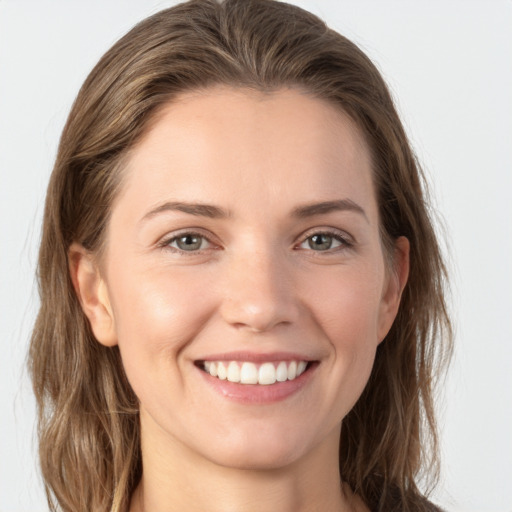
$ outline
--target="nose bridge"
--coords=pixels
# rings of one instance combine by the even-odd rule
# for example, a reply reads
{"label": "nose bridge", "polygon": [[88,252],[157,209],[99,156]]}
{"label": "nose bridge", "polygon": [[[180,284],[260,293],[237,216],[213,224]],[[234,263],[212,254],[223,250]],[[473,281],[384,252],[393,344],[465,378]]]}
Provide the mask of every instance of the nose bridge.
{"label": "nose bridge", "polygon": [[257,332],[268,331],[277,325],[293,323],[298,317],[298,304],[294,292],[292,273],[289,262],[284,254],[269,244],[260,244],[256,247],[251,243],[246,248],[232,254],[226,270],[223,303],[221,309],[222,316],[231,325]]}

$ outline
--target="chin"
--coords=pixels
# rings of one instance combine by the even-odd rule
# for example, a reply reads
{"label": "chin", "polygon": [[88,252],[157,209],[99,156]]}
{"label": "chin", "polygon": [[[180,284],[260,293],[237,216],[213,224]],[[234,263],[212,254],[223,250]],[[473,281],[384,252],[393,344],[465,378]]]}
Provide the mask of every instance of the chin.
{"label": "chin", "polygon": [[214,451],[210,451],[210,460],[217,465],[244,470],[274,470],[286,467],[303,457],[307,451],[307,447],[310,443],[305,439],[296,437],[289,433],[261,432],[257,433],[251,432],[247,433],[237,432],[225,437],[225,441],[215,445]]}
{"label": "chin", "polygon": [[299,458],[299,454],[296,451],[291,453],[282,450],[278,453],[268,450],[264,451],[250,450],[233,450],[228,454],[217,455],[211,461],[220,466],[241,470],[252,471],[262,471],[277,470],[289,466]]}

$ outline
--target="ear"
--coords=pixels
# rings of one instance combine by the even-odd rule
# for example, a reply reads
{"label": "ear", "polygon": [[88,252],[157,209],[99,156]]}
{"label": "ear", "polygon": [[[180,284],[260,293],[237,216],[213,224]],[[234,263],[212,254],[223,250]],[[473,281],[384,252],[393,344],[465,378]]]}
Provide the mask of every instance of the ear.
{"label": "ear", "polygon": [[115,326],[114,317],[111,306],[106,283],[102,277],[96,261],[91,253],[78,243],[73,243],[68,252],[68,257],[71,279],[76,293],[82,308],[90,323],[94,335],[99,342],[106,346],[113,346],[117,344],[117,338]]}
{"label": "ear", "polygon": [[379,343],[383,340],[388,333],[396,317],[400,303],[401,297],[407,281],[409,273],[409,262],[410,244],[407,238],[402,236],[395,241],[395,245],[393,257],[392,268],[388,270],[388,274],[381,301],[379,316],[378,331],[378,339]]}

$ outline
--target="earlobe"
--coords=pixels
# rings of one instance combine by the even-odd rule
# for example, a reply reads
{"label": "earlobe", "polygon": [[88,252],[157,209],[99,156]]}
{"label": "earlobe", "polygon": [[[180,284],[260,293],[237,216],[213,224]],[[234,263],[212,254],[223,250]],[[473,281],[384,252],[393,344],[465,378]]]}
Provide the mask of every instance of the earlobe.
{"label": "earlobe", "polygon": [[383,340],[388,333],[397,315],[402,293],[406,285],[409,274],[409,262],[410,244],[408,238],[401,236],[395,242],[395,246],[393,263],[393,267],[389,272],[387,281],[381,301],[378,330],[378,339],[379,343]]}
{"label": "earlobe", "polygon": [[71,279],[76,293],[82,308],[90,323],[94,335],[99,342],[106,346],[113,346],[117,344],[117,338],[114,319],[107,288],[105,280],[101,276],[98,266],[92,254],[79,244],[73,243],[68,252],[68,257]]}

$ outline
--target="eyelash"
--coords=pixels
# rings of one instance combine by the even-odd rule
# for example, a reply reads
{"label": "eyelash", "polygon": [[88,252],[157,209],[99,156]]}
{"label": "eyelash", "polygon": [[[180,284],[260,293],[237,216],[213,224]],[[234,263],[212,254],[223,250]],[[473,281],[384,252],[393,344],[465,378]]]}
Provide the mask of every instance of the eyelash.
{"label": "eyelash", "polygon": [[327,236],[331,238],[333,242],[339,242],[338,246],[333,248],[329,247],[328,249],[321,251],[316,251],[311,248],[305,249],[315,253],[322,253],[331,254],[339,252],[344,250],[351,249],[354,245],[353,241],[349,239],[349,236],[337,230],[329,229],[320,229],[318,230],[310,231],[303,237],[301,242],[294,247],[299,248],[304,244],[305,244],[315,236]]}
{"label": "eyelash", "polygon": [[[348,235],[344,234],[337,230],[329,229],[318,229],[320,230],[311,231],[301,238],[300,242],[294,246],[294,250],[300,250],[301,246],[306,243],[315,236],[327,236],[332,238],[333,242],[339,242],[338,246],[324,250],[316,251],[310,247],[309,249],[305,249],[314,253],[322,253],[331,254],[350,249],[354,247],[354,242],[350,240]],[[183,231],[161,241],[158,245],[161,248],[167,249],[181,255],[198,255],[202,254],[207,250],[213,247],[208,247],[201,249],[188,251],[178,247],[174,247],[170,244],[176,243],[180,238],[191,237],[201,238],[201,245],[205,242],[214,247],[218,247],[211,240],[207,235],[194,231]]]}
{"label": "eyelash", "polygon": [[215,244],[211,241],[209,237],[199,232],[193,231],[184,231],[163,240],[158,245],[162,248],[170,250],[175,253],[184,255],[191,254],[197,255],[198,254],[203,254],[205,250],[210,249],[210,246],[204,249],[188,251],[181,249],[178,247],[172,247],[171,244],[178,241],[179,239],[187,237],[196,237],[201,239],[211,245],[215,246]]}

